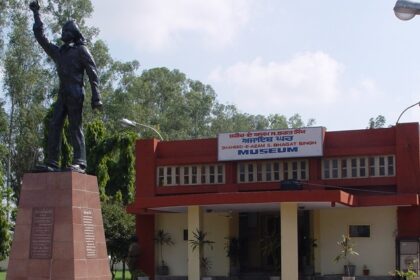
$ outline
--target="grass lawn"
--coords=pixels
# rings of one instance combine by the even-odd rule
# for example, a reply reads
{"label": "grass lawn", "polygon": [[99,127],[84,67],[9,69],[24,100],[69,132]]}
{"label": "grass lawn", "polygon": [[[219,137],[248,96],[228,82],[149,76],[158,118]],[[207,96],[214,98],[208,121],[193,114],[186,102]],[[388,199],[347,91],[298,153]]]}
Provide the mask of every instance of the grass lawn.
{"label": "grass lawn", "polygon": [[[122,280],[122,271],[117,271],[116,274],[116,278],[114,279],[118,280]],[[5,280],[6,278],[6,272],[0,272],[0,280]],[[128,280],[132,279],[131,278],[130,273],[127,269],[125,276],[125,279]]]}
{"label": "grass lawn", "polygon": [[[117,271],[116,274],[115,280],[122,280],[122,271]],[[125,280],[131,280],[131,275],[129,271],[127,270],[126,269],[125,276]],[[0,278],[0,280],[4,280],[2,279]]]}

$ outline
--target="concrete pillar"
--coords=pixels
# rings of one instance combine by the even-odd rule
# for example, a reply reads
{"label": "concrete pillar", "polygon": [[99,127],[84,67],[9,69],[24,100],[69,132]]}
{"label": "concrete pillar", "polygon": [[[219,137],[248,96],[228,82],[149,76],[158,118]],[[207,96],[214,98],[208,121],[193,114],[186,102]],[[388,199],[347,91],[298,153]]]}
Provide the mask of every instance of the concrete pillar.
{"label": "concrete pillar", "polygon": [[[197,248],[194,252],[189,244],[188,247],[188,280],[196,280],[200,279],[200,260],[202,252]],[[201,230],[202,222],[202,209],[198,206],[188,206],[188,239],[193,239],[193,232],[196,232],[197,230]]]}
{"label": "concrete pillar", "polygon": [[297,203],[280,203],[281,229],[281,269],[282,267],[281,275],[281,279],[294,280],[298,280],[298,226]]}
{"label": "concrete pillar", "polygon": [[155,228],[155,214],[140,215],[136,215],[136,235],[137,235],[141,253],[139,258],[139,262],[138,267],[144,272],[152,279],[154,279],[155,273],[155,244],[154,240],[155,234],[154,230]]}

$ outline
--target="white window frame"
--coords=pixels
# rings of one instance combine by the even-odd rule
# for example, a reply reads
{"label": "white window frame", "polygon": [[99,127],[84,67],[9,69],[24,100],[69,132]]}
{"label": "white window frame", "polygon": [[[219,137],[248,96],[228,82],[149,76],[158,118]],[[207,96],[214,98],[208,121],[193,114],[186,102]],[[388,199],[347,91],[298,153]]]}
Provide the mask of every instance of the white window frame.
{"label": "white window frame", "polygon": [[[380,155],[378,156],[363,156],[359,157],[337,158],[324,158],[322,161],[322,179],[326,180],[337,179],[347,179],[375,177],[392,177],[396,175],[395,166],[395,155]],[[333,162],[337,162],[337,168],[332,167],[334,166]],[[333,176],[335,169],[337,172],[337,176]],[[346,172],[346,176],[343,176],[343,170],[347,171]],[[361,176],[362,170],[364,170],[364,174],[365,175]],[[383,165],[379,165],[382,160],[384,163]],[[380,173],[382,167],[383,169],[384,173]],[[353,171],[356,171],[355,176],[353,176]],[[344,162],[347,166],[342,166]],[[373,174],[372,174],[371,170],[374,170]],[[364,160],[364,165],[361,164]]]}
{"label": "white window frame", "polygon": [[[170,186],[189,185],[202,185],[225,184],[225,164],[212,164],[210,165],[192,165],[170,166],[159,166],[156,171],[157,177],[157,186],[162,187]],[[195,181],[193,184],[193,169],[196,169],[195,177]],[[212,175],[215,177],[212,183],[210,179]],[[213,168],[214,174],[210,174],[211,167]],[[176,173],[177,169],[179,170],[179,174]]]}
{"label": "white window frame", "polygon": [[[282,180],[287,179],[308,180],[309,175],[309,171],[308,169],[309,165],[308,160],[296,159],[298,160],[258,161],[250,161],[238,162],[237,167],[237,181],[239,184],[248,183],[280,182]],[[303,167],[302,162],[305,162],[303,171]],[[274,168],[276,164],[279,168]],[[302,174],[305,174],[305,178],[303,178]],[[294,179],[293,177],[294,173],[296,175]],[[260,173],[258,171],[260,166]],[[243,172],[240,172],[242,168]],[[244,177],[243,181],[241,177]],[[287,178],[285,176],[287,173]]]}

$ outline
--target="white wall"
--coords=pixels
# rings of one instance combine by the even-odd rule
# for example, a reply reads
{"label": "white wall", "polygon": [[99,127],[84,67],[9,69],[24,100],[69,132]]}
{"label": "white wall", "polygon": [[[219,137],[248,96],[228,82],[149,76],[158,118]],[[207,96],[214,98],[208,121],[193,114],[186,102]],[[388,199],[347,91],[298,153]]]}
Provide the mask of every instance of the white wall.
{"label": "white wall", "polygon": [[318,210],[320,215],[319,225],[320,238],[317,243],[320,251],[321,274],[340,274],[344,271],[342,262],[336,264],[333,260],[339,253],[340,249],[337,243],[341,238],[343,234],[348,234],[348,225],[370,225],[370,238],[351,238],[355,245],[355,249],[360,255],[351,257],[350,261],[356,265],[356,275],[362,275],[363,264],[370,268],[370,275],[389,275],[389,272],[394,270],[395,266],[395,241],[397,226],[397,207],[370,207],[368,208],[352,208],[324,209]]}
{"label": "white wall", "polygon": [[[187,263],[188,253],[188,241],[183,241],[183,230],[188,228],[187,221],[187,213],[178,214],[166,213],[164,214],[157,214],[155,221],[155,231],[162,229],[166,232],[170,233],[175,243],[173,246],[164,246],[163,251],[163,256],[165,261],[169,267],[170,271],[170,275],[176,276],[187,275],[188,271]],[[208,233],[207,238],[215,242],[213,250],[207,249],[204,252],[204,256],[209,258],[212,264],[212,267],[208,274],[218,276],[227,276],[229,271],[229,262],[224,249],[224,245],[226,241],[225,237],[229,237],[229,219],[226,215],[218,213],[205,213],[203,216],[203,230]],[[156,246],[156,264],[160,264],[160,252]]]}
{"label": "white wall", "polygon": [[[170,275],[187,275],[187,241],[183,241],[183,233],[184,229],[187,229],[187,214],[157,214],[155,220],[155,232],[161,229],[170,234],[175,244],[172,246],[164,246],[163,251],[163,257],[168,266],[170,271]],[[156,250],[155,254],[156,258],[156,265],[160,265],[160,253],[156,245]]]}
{"label": "white wall", "polygon": [[208,274],[212,276],[228,276],[229,272],[229,260],[227,256],[224,248],[227,240],[226,237],[229,237],[229,215],[220,213],[213,213],[211,214],[204,214],[204,231],[208,233],[208,239],[216,242],[215,243],[212,250],[207,247],[204,251],[204,256],[209,258],[212,264],[212,268],[210,270]]}

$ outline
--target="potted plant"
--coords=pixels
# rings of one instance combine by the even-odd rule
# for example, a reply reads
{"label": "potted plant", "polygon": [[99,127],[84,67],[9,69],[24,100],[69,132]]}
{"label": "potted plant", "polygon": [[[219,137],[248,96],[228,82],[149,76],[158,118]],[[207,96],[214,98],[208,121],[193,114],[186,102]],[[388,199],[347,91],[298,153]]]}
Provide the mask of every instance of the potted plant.
{"label": "potted plant", "polygon": [[391,275],[400,277],[400,279],[409,280],[413,280],[418,279],[417,277],[417,273],[412,269],[414,269],[414,265],[415,264],[411,263],[407,265],[407,270],[396,270],[392,273],[390,273]]}
{"label": "potted plant", "polygon": [[227,256],[230,260],[230,275],[231,277],[235,277],[239,276],[240,270],[239,255],[240,257],[240,246],[239,241],[237,237],[226,237],[227,241],[225,245],[226,254]]}
{"label": "potted plant", "polygon": [[364,265],[363,268],[363,274],[364,276],[368,276],[370,274],[370,270],[368,269],[367,265]]}
{"label": "potted plant", "polygon": [[133,271],[132,279],[141,280],[147,280],[151,279],[142,271],[143,270],[137,269]]}
{"label": "potted plant", "polygon": [[159,229],[154,239],[159,248],[160,254],[160,260],[161,260],[160,264],[157,268],[157,274],[160,275],[168,275],[169,273],[169,268],[166,264],[163,257],[163,248],[166,244],[166,246],[171,246],[175,244],[171,237],[170,233],[166,232],[165,231],[161,229],[160,231]]}
{"label": "potted plant", "polygon": [[200,266],[203,278],[201,279],[206,280],[211,280],[212,278],[213,277],[208,277],[207,274],[211,267],[211,262],[208,257],[201,256],[202,253],[205,246],[210,247],[213,251],[213,244],[216,242],[209,240],[207,240],[207,233],[201,230],[197,229],[196,230],[193,234],[193,239],[189,240],[188,241],[193,251],[197,249],[199,250],[200,254]]}
{"label": "potted plant", "polygon": [[349,236],[350,235],[342,235],[342,239],[336,243],[338,244],[336,245],[340,246],[340,252],[334,259],[335,262],[340,262],[338,261],[343,260],[345,264],[344,266],[345,276],[341,279],[346,280],[355,280],[355,265],[351,264],[349,258],[354,255],[360,255],[354,249],[354,244]]}
{"label": "potted plant", "polygon": [[212,265],[212,264],[209,258],[205,257],[201,257],[200,262],[200,266],[203,273],[202,280],[212,280],[213,278],[209,276],[207,276],[208,271],[211,269]]}
{"label": "potted plant", "polygon": [[280,250],[281,246],[280,239],[280,234],[273,231],[274,232],[272,232],[268,234],[260,240],[261,247],[261,251],[263,255],[268,257],[271,258],[274,268],[276,275],[272,276],[270,276],[270,280],[280,280],[280,275],[279,277],[280,269]]}

